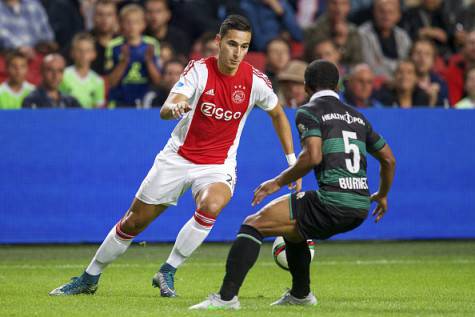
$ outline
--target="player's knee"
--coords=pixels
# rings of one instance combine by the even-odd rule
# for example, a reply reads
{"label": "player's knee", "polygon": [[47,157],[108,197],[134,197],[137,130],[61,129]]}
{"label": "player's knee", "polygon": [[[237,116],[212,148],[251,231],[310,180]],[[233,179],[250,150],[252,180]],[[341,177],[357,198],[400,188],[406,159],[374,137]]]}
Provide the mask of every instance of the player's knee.
{"label": "player's knee", "polygon": [[217,217],[223,208],[222,204],[218,202],[203,202],[198,204],[198,210],[200,210],[212,216]]}

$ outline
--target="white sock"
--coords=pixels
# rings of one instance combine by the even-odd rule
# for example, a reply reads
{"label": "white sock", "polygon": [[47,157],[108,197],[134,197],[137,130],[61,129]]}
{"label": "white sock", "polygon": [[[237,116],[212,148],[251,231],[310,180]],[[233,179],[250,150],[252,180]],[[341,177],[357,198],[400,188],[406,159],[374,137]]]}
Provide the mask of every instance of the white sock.
{"label": "white sock", "polygon": [[116,259],[126,251],[130,245],[134,237],[123,233],[120,229],[120,225],[118,224],[113,227],[97,251],[94,257],[89,265],[86,270],[87,273],[91,275],[99,275],[106,268],[108,264],[112,262]]}
{"label": "white sock", "polygon": [[196,209],[194,216],[183,226],[178,235],[174,246],[170,255],[166,262],[175,268],[178,268],[203,242],[211,230],[216,220],[216,218]]}

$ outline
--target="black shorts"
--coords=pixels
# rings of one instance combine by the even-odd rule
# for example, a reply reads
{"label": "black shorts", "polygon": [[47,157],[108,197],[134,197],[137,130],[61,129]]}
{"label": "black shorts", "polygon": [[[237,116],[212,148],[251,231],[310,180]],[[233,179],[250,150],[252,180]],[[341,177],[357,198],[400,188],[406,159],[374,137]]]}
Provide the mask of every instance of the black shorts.
{"label": "black shorts", "polygon": [[336,234],[346,232],[354,229],[361,225],[366,218],[366,214],[354,213],[352,212],[346,213],[336,209],[332,206],[327,206],[322,203],[319,198],[316,191],[307,191],[305,192],[295,193],[291,194],[290,201],[290,212],[291,218],[296,220],[299,231],[305,239],[315,239],[322,240],[327,239]]}

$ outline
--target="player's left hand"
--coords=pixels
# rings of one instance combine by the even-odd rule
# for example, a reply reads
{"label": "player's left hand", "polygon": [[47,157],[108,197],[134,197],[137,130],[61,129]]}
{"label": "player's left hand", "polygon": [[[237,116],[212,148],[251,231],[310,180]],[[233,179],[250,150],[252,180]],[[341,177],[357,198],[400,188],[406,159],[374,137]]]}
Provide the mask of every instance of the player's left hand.
{"label": "player's left hand", "polygon": [[370,196],[370,201],[373,202],[373,201],[377,202],[377,206],[373,212],[372,211],[372,216],[376,216],[375,223],[376,223],[380,221],[385,214],[387,210],[387,196],[382,196],[377,192]]}
{"label": "player's left hand", "polygon": [[258,204],[267,196],[278,191],[281,187],[274,178],[261,184],[256,188],[254,192],[254,196],[251,204],[254,206]]}
{"label": "player's left hand", "polygon": [[302,179],[298,179],[298,180],[288,185],[288,189],[296,192],[300,192],[302,188]]}

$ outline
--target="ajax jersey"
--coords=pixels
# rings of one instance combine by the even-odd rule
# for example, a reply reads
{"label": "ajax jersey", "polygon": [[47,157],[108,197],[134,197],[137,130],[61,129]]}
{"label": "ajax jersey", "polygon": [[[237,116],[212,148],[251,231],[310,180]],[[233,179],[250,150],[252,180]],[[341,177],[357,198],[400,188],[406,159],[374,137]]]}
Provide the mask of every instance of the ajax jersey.
{"label": "ajax jersey", "polygon": [[270,111],[277,105],[278,99],[273,91],[269,79],[263,74],[246,62],[242,62],[234,76],[225,75],[219,72],[216,57],[211,57],[195,61],[191,61],[185,69],[179,80],[172,89],[171,92],[185,95],[189,100],[192,110],[185,114],[175,128],[167,145],[183,157],[196,164],[235,164],[237,148],[244,124],[252,108],[256,105],[266,111]]}

